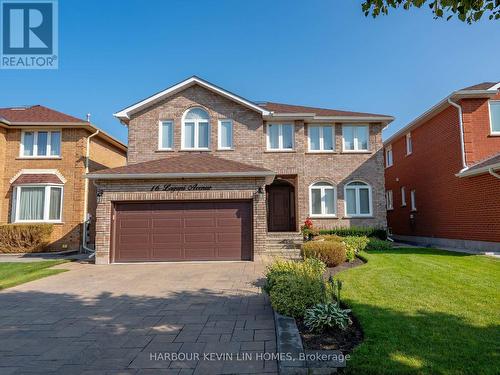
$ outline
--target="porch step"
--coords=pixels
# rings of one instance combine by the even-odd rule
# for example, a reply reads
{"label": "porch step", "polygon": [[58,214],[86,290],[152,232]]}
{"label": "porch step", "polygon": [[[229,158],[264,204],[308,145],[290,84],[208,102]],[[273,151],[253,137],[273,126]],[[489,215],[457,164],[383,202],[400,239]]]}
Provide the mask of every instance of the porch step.
{"label": "porch step", "polygon": [[293,259],[300,259],[300,248],[303,241],[303,235],[299,232],[268,232],[266,242],[266,254],[273,256],[278,256]]}

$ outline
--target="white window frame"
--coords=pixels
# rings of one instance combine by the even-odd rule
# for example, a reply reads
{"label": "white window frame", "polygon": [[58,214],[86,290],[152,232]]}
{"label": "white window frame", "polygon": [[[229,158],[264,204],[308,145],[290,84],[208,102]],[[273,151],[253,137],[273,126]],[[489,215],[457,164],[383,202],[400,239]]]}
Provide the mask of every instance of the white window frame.
{"label": "white window frame", "polygon": [[415,211],[417,210],[416,205],[416,192],[415,190],[411,190],[410,193],[410,199],[411,207],[411,211]]}
{"label": "white window frame", "polygon": [[[313,153],[331,153],[335,151],[335,126],[330,124],[308,124],[308,152]],[[323,129],[326,127],[330,127],[332,131],[332,143],[333,149],[329,150],[324,149],[324,134]],[[315,128],[316,127],[320,129],[319,134],[319,150],[313,150],[311,147],[311,128]]]}
{"label": "white window frame", "polygon": [[[218,120],[218,150],[233,150],[234,148],[234,125],[233,120],[229,119],[222,119]],[[221,138],[222,130],[222,124],[227,122],[230,123],[231,139],[230,146],[222,146],[222,136]]]}
{"label": "white window frame", "polygon": [[[266,125],[267,151],[278,152],[291,152],[295,150],[295,124],[291,123],[267,123]],[[283,148],[283,126],[292,126],[292,148]],[[270,133],[269,129],[270,125],[279,127],[278,144],[278,148],[271,148],[270,145],[271,145],[270,138]]]}
{"label": "white window frame", "polygon": [[[181,132],[181,150],[192,151],[209,151],[211,146],[211,125],[210,116],[207,110],[201,107],[191,107],[185,111],[182,117]],[[208,114],[208,119],[187,120],[187,122],[194,122],[194,147],[190,148],[185,146],[185,124],[186,120],[185,117],[189,111],[194,109],[199,109],[203,111]],[[207,147],[198,147],[199,141],[199,123],[208,123],[208,136]]]}
{"label": "white window frame", "polygon": [[[327,181],[317,181],[309,186],[309,213],[310,217],[315,218],[337,218],[337,190],[336,186]],[[314,214],[312,208],[313,204],[312,195],[312,190],[314,189],[321,190],[321,214]],[[326,195],[325,190],[334,190],[334,214],[326,214]],[[326,183],[330,186],[314,186],[319,183]]]}
{"label": "white window frame", "polygon": [[[19,158],[25,158],[30,159],[34,158],[43,159],[56,159],[61,158],[62,144],[62,129],[35,129],[33,130],[23,130],[21,134],[20,150],[19,154]],[[47,132],[47,155],[37,155],[38,151],[38,132]],[[24,145],[25,133],[33,133],[33,155],[24,155]],[[59,151],[59,155],[51,155],[51,137],[54,132],[60,133]]]}
{"label": "white window frame", "polygon": [[[64,202],[64,186],[61,184],[25,184],[21,185],[15,186],[16,191],[15,204],[15,208],[14,223],[34,223],[38,222],[43,223],[62,223],[62,218]],[[19,219],[21,195],[21,189],[24,187],[41,187],[45,188],[44,195],[44,208],[43,219],[39,220],[23,220]],[[50,206],[50,188],[56,187],[61,189],[61,195],[60,210],[59,219],[53,220],[49,220]]]}
{"label": "white window frame", "polygon": [[[158,150],[167,150],[165,151],[173,150],[174,146],[174,121],[172,120],[160,120],[159,123],[159,131],[158,146]],[[170,123],[171,125],[171,132],[172,146],[170,147],[164,147],[162,143],[163,137],[163,124],[165,123]]]}
{"label": "white window frame", "polygon": [[[342,124],[342,152],[349,153],[349,152],[354,153],[370,153],[370,130],[369,125],[365,124]],[[346,149],[345,144],[345,127],[352,127],[356,129],[353,133],[353,141],[354,149],[350,150]],[[361,128],[366,129],[367,133],[367,149],[360,149],[359,146],[357,134],[357,129]]]}
{"label": "white window frame", "polygon": [[406,190],[404,186],[402,186],[400,190],[401,192],[401,205],[402,207],[406,207],[407,203],[406,202]]}
{"label": "white window frame", "polygon": [[386,168],[393,166],[394,162],[393,161],[393,156],[392,145],[390,145],[386,147],[386,152],[385,156],[386,162]]}
{"label": "white window frame", "polygon": [[[344,187],[344,210],[346,218],[354,218],[373,217],[373,198],[372,189],[371,185],[364,181],[360,180],[355,180],[353,181],[349,181]],[[369,213],[365,214],[360,214],[360,195],[359,190],[364,188],[368,188],[369,194]],[[355,189],[355,198],[356,214],[347,214],[347,189]],[[359,182],[365,184],[364,186],[356,185],[349,186],[351,183]]]}
{"label": "white window frame", "polygon": [[493,103],[497,103],[495,104],[500,105],[500,100],[489,100],[488,105],[489,114],[490,128],[490,135],[499,136],[500,134],[500,130],[498,131],[494,131],[493,129],[493,125],[491,113],[491,104]]}
{"label": "white window frame", "polygon": [[406,155],[411,155],[413,151],[413,145],[411,133],[410,131],[409,133],[407,133],[405,137],[406,149]]}
{"label": "white window frame", "polygon": [[394,206],[393,205],[393,191],[391,190],[387,190],[386,193],[386,209],[389,210],[393,210]]}

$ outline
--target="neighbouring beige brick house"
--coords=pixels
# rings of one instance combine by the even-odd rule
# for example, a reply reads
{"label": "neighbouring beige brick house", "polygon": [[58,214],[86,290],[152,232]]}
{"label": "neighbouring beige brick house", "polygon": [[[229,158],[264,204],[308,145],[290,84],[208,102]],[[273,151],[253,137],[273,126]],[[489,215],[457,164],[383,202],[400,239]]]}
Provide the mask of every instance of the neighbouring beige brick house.
{"label": "neighbouring beige brick house", "polygon": [[[88,171],[121,166],[126,163],[126,146],[114,138],[99,130],[88,122],[39,105],[0,109],[0,224],[11,223],[38,223],[45,222],[54,224],[51,242],[47,249],[53,251],[80,250],[82,242],[82,226],[87,213],[95,217],[96,206],[95,187],[85,179],[87,155],[88,157]],[[87,244],[92,245],[92,235]]]}
{"label": "neighbouring beige brick house", "polygon": [[98,186],[97,230],[96,235],[96,263],[144,261],[213,260],[252,260],[254,254],[265,252],[268,239],[274,234],[296,235],[303,221],[310,215],[316,227],[361,226],[386,227],[383,153],[381,134],[384,127],[394,119],[390,116],[271,103],[254,103],[197,77],[192,77],[114,114],[129,129],[127,166],[92,173],[87,176]]}

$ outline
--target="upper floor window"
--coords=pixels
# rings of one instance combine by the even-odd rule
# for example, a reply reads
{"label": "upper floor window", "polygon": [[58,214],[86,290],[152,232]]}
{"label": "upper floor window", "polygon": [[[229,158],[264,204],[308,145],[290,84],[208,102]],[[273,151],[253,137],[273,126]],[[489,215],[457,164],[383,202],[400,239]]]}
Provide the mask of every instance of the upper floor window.
{"label": "upper floor window", "polygon": [[386,190],[386,206],[387,210],[392,210],[393,208],[393,194],[392,190],[388,190],[387,192]]}
{"label": "upper floor window", "polygon": [[350,183],[345,186],[345,207],[346,215],[350,217],[366,217],[372,215],[372,195],[371,186],[363,182],[359,181],[355,181]]}
{"label": "upper floor window", "polygon": [[20,157],[60,157],[61,149],[61,131],[23,131],[21,136]]}
{"label": "upper floor window", "polygon": [[312,152],[331,152],[335,150],[334,141],[334,127],[330,125],[308,125],[309,151]]}
{"label": "upper floor window", "polygon": [[294,125],[290,124],[267,124],[267,146],[268,150],[279,150],[284,151],[293,150],[294,146]]}
{"label": "upper floor window", "polygon": [[17,186],[14,191],[14,200],[13,207],[14,211],[13,216],[15,222],[57,222],[61,221],[62,207],[63,187],[50,185],[26,185],[24,186]]}
{"label": "upper floor window", "polygon": [[210,142],[210,124],[208,112],[200,108],[192,108],[183,115],[181,136],[182,140],[182,148],[189,150],[208,150]]}
{"label": "upper floor window", "polygon": [[224,119],[226,120],[219,120],[218,125],[218,149],[225,150],[229,149],[229,150],[233,148],[233,122],[230,120]]}
{"label": "upper floor window", "polygon": [[310,215],[313,217],[331,217],[335,216],[336,212],[336,190],[334,186],[326,182],[319,182],[310,186]]}
{"label": "upper floor window", "polygon": [[407,133],[405,139],[406,137],[406,154],[409,155],[411,154],[413,150],[412,141],[411,133]]}
{"label": "upper floor window", "polygon": [[343,151],[351,152],[362,151],[369,151],[369,125],[342,125],[343,139]]}
{"label": "upper floor window", "polygon": [[401,206],[404,207],[406,206],[406,197],[405,188],[403,185],[401,188]]}
{"label": "upper floor window", "polygon": [[390,145],[386,147],[386,167],[389,167],[393,165],[393,155],[392,146]]}
{"label": "upper floor window", "polygon": [[159,128],[159,149],[162,150],[169,150],[173,149],[173,137],[174,133],[173,130],[174,126],[173,121],[169,120],[165,121],[160,121]]}
{"label": "upper floor window", "polygon": [[490,121],[491,134],[500,135],[500,101],[489,101]]}

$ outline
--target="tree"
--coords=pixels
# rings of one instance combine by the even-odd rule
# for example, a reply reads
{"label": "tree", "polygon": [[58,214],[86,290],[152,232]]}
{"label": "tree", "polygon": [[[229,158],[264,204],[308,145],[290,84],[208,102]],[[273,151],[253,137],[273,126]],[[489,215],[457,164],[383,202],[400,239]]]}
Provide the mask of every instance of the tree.
{"label": "tree", "polygon": [[460,20],[470,24],[479,20],[485,13],[490,20],[500,20],[500,0],[365,0],[361,7],[366,16],[371,15],[375,18],[382,14],[387,16],[390,8],[398,8],[402,6],[405,10],[415,7],[420,8],[426,3],[431,8],[435,18],[442,18],[446,15],[447,20],[451,19],[456,14]]}

